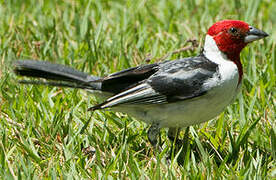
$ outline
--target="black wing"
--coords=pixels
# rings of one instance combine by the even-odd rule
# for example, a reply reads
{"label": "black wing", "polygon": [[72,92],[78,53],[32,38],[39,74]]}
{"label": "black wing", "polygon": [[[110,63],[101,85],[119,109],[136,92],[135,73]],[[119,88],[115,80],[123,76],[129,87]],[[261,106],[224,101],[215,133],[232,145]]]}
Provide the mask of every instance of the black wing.
{"label": "black wing", "polygon": [[102,85],[101,90],[106,92],[110,92],[116,94],[136,85],[149,77],[159,70],[159,68],[158,64],[147,64],[149,65],[144,65],[127,69],[122,71],[111,74],[102,79],[101,78]]}
{"label": "black wing", "polygon": [[158,67],[158,71],[152,74],[146,79],[127,89],[117,94],[106,100],[106,101],[91,108],[91,110],[100,109],[111,107],[123,104],[162,104],[185,100],[188,99],[200,96],[207,92],[209,90],[203,87],[203,85],[208,79],[213,77],[217,70],[218,65],[210,61],[202,55],[197,57],[192,58],[188,58],[172,61],[168,61],[161,63],[153,65]]}

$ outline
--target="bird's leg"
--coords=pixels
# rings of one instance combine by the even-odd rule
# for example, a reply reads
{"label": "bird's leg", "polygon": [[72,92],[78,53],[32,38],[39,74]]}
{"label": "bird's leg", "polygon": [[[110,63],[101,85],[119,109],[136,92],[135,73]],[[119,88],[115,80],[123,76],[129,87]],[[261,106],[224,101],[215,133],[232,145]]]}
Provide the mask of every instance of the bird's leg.
{"label": "bird's leg", "polygon": [[150,127],[147,133],[148,138],[152,146],[156,147],[158,140],[157,141],[158,137],[158,136],[160,132],[160,127],[158,123],[153,123]]}

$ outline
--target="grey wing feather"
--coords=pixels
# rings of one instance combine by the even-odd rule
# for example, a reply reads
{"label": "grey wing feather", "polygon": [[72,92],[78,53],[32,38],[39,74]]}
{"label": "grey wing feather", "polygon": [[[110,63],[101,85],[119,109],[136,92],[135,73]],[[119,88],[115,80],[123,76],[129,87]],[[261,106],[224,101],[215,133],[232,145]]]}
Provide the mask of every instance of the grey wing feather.
{"label": "grey wing feather", "polygon": [[162,104],[167,102],[166,100],[166,96],[161,94],[160,94],[153,89],[152,88],[149,84],[145,83],[142,83],[138,85],[127,90],[117,94],[117,95],[111,97],[104,102],[95,106],[90,108],[89,110],[104,109],[104,108],[113,107],[118,105],[127,104]]}
{"label": "grey wing feather", "polygon": [[172,62],[168,64],[160,65],[160,70],[163,73],[157,73],[149,78],[148,82],[155,91],[167,96],[167,102],[174,102],[192,98],[200,96],[204,94],[209,90],[204,87],[204,83],[213,77],[218,71],[218,65],[212,62],[202,55],[197,57],[191,58],[187,58]]}
{"label": "grey wing feather", "polygon": [[217,72],[217,64],[210,61],[204,57],[199,56],[199,57],[183,59],[181,60],[168,62],[159,64],[159,70],[148,78],[139,84],[126,90],[121,92],[106,100],[106,101],[91,108],[91,110],[101,109],[115,106],[125,104],[141,104],[145,105],[152,104],[160,104],[171,103],[188,99],[200,96],[206,93],[208,89],[203,88],[203,84]]}

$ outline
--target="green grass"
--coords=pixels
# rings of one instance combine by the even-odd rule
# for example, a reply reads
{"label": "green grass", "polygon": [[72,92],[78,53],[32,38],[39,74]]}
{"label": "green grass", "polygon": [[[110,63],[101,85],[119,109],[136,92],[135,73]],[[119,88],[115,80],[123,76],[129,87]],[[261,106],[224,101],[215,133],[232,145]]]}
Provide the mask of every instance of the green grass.
{"label": "green grass", "polygon": [[[14,178],[23,179],[40,178],[97,179],[102,178],[135,179],[139,178],[144,179],[211,179],[215,178],[228,179],[269,179],[276,178],[275,158],[276,154],[275,94],[276,44],[276,2],[268,0],[233,1],[229,0],[207,1],[200,0],[194,1],[166,0],[138,1],[117,0],[87,1],[18,0],[8,1],[1,0],[0,11],[0,159],[0,176],[7,179]],[[222,19],[238,19],[243,20],[269,33],[270,37],[264,40],[250,44],[242,53],[245,74],[242,91],[237,100],[215,119],[200,125],[190,127],[189,139],[181,150],[187,154],[175,154],[183,162],[180,166],[175,157],[170,165],[166,159],[172,145],[166,137],[166,130],[161,130],[164,151],[159,153],[152,148],[146,137],[147,125],[123,114],[106,111],[86,112],[96,101],[94,97],[80,90],[37,86],[20,85],[12,71],[12,62],[17,59],[40,59],[68,65],[95,75],[103,75],[148,62],[153,63],[170,52],[191,45],[186,41],[194,38],[202,45],[205,31],[212,23]],[[200,47],[194,49],[169,55],[167,59],[172,59],[195,55],[200,51]],[[179,137],[184,138],[184,130]]]}

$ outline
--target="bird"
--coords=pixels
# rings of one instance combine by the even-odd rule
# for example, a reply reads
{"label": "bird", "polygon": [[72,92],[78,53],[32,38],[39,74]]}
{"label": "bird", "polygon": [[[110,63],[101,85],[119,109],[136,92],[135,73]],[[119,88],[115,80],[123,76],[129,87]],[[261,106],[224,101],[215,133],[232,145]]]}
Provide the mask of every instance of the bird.
{"label": "bird", "polygon": [[268,34],[240,20],[222,20],[213,24],[208,30],[205,37],[205,42],[202,49],[198,55],[194,57],[188,57],[175,60],[167,60],[150,64],[145,64],[119,71],[103,77],[96,76],[85,73],[64,65],[51,63],[46,61],[30,60],[14,60],[14,72],[19,76],[25,76],[31,78],[38,78],[38,80],[28,79],[18,81],[24,84],[39,84],[84,89],[103,99],[103,101],[87,109],[90,111],[109,109],[113,111],[125,113],[150,125],[147,134],[149,142],[154,146],[157,144],[160,131],[161,128],[168,128],[168,136],[170,140],[174,139],[182,128],[205,122],[214,118],[220,114],[235,98],[241,88],[243,73],[243,68],[240,59],[240,54],[243,48],[251,42],[265,38]]}

